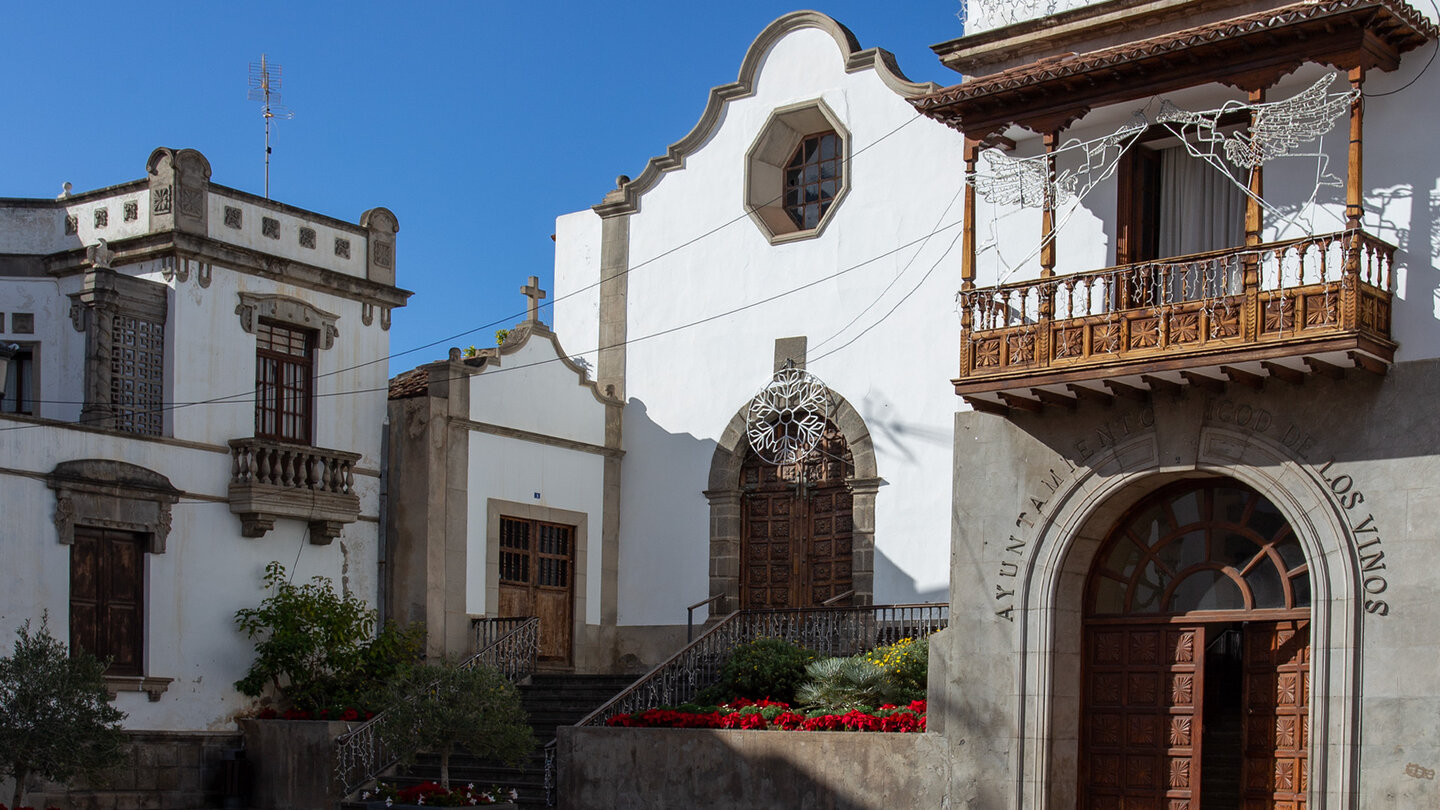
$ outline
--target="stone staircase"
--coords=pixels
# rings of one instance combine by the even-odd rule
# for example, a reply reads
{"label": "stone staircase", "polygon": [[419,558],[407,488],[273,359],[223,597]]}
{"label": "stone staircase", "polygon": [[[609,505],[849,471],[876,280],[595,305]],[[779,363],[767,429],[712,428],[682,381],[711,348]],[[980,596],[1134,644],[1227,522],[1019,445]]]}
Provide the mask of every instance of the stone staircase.
{"label": "stone staircase", "polygon": [[[536,740],[541,746],[555,738],[557,727],[574,724],[631,684],[637,676],[581,675],[536,673],[530,683],[520,687],[522,705],[529,716]],[[519,806],[540,807],[545,806],[543,749],[538,750],[515,767],[508,767],[498,762],[478,759],[460,752],[450,758],[450,778],[452,786],[472,783],[478,788],[499,787],[516,789],[520,793]],[[426,754],[412,767],[382,780],[405,786],[439,779],[439,758]]]}

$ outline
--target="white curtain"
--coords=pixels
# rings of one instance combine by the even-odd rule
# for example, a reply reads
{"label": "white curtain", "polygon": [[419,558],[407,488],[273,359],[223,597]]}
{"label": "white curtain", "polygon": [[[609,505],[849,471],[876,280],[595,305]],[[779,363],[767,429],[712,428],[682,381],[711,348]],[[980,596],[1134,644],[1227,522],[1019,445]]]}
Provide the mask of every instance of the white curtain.
{"label": "white curtain", "polygon": [[[1245,194],[1235,182],[1210,163],[1190,155],[1182,145],[1161,150],[1161,192],[1158,251],[1161,258],[1184,256],[1216,250],[1241,247],[1244,243]],[[1232,273],[1222,272],[1218,278],[1212,270],[1205,279],[1176,277],[1171,280],[1172,296],[1178,299],[1235,292],[1241,279],[1228,277]],[[1198,268],[1185,275],[1199,275]]]}

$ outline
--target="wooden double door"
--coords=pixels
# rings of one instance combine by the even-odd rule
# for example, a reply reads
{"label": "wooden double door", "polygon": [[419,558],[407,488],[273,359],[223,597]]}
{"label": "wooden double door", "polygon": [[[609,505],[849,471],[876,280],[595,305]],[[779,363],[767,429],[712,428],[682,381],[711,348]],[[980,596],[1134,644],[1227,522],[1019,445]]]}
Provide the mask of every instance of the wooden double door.
{"label": "wooden double door", "polygon": [[831,427],[817,449],[798,464],[772,466],[751,453],[741,468],[741,485],[743,493],[741,572],[741,601],[744,608],[810,607],[850,591],[853,584],[853,496],[846,479],[853,466],[843,435]]}
{"label": "wooden double door", "polygon": [[504,617],[539,617],[538,660],[545,665],[561,667],[571,665],[573,644],[575,527],[542,521],[501,517],[499,552],[499,616]]}
{"label": "wooden double door", "polygon": [[1307,804],[1310,688],[1310,580],[1304,549],[1279,509],[1261,493],[1241,483],[1220,477],[1179,481],[1142,500],[1115,525],[1094,558],[1087,585],[1080,741],[1080,806],[1088,810],[1304,810]]}
{"label": "wooden double door", "polygon": [[1306,807],[1309,691],[1309,632],[1305,619],[1230,623],[1139,623],[1090,626],[1086,632],[1088,686],[1083,727],[1082,807],[1092,810],[1300,810]]}

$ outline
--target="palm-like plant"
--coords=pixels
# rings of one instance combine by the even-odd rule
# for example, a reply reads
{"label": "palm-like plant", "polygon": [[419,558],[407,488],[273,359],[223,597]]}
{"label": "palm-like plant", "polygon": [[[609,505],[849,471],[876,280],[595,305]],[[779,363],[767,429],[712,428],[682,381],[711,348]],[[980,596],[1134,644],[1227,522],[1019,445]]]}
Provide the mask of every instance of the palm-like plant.
{"label": "palm-like plant", "polygon": [[806,671],[809,680],[796,691],[797,702],[809,709],[841,714],[862,707],[871,708],[886,704],[903,702],[908,695],[905,687],[895,682],[883,668],[861,657],[821,659],[808,665]]}

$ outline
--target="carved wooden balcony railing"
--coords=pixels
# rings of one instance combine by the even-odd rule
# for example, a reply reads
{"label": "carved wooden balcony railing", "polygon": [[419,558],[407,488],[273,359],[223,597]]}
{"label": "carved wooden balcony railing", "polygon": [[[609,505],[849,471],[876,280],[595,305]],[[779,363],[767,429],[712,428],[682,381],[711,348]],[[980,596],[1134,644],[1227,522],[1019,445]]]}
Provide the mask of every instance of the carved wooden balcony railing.
{"label": "carved wooden balcony railing", "polygon": [[981,410],[1040,409],[1046,404],[1073,404],[1076,399],[1107,396],[1191,383],[1212,387],[1236,380],[1253,383],[1271,375],[1293,381],[1308,371],[1336,372],[1339,366],[1359,366],[1381,374],[1393,360],[1395,345],[1390,338],[1393,246],[1357,230],[970,290],[961,292],[962,338],[960,375],[954,382],[957,392]]}
{"label": "carved wooden balcony railing", "polygon": [[231,439],[231,479],[228,494],[231,511],[241,517],[243,537],[260,537],[273,528],[278,517],[297,519],[308,522],[310,542],[327,545],[346,525],[355,521],[359,514],[359,498],[354,488],[354,468],[361,454],[254,438]]}

